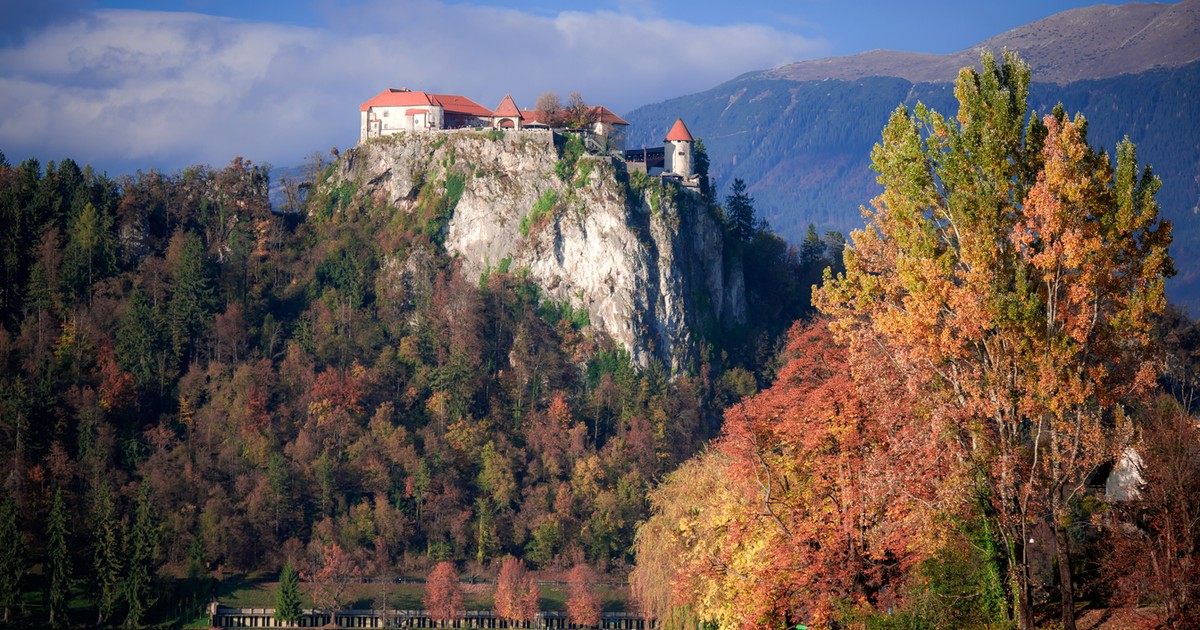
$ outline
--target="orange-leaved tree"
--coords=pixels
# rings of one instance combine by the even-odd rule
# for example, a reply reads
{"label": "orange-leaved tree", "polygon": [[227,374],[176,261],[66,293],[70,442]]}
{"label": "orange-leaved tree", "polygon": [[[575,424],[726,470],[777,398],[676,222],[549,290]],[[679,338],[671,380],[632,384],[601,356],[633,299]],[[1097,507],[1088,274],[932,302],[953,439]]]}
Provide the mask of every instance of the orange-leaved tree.
{"label": "orange-leaved tree", "polygon": [[586,564],[581,563],[574,566],[567,574],[568,592],[566,603],[567,612],[572,623],[588,627],[598,626],[600,622],[601,604],[600,598],[596,590],[596,584],[597,578],[595,570]]}
{"label": "orange-leaved tree", "polygon": [[796,325],[789,334],[785,363],[772,387],[727,410],[724,430],[715,450],[692,460],[671,476],[652,494],[653,516],[638,533],[638,565],[632,576],[634,590],[646,610],[667,626],[694,625],[693,620],[711,621],[723,627],[778,627],[832,621],[847,604],[863,608],[892,606],[911,568],[936,546],[939,529],[930,522],[934,512],[923,507],[941,504],[937,489],[946,487],[951,466],[913,410],[912,400],[879,356],[861,356],[855,365],[847,348],[836,345],[824,322]]}
{"label": "orange-leaved tree", "polygon": [[1164,310],[1163,279],[1172,272],[1167,250],[1171,228],[1159,219],[1154,196],[1159,182],[1148,172],[1138,174],[1135,152],[1127,141],[1118,146],[1116,176],[1106,156],[1088,147],[1083,119],[1069,120],[1058,109],[1044,120],[1035,114],[1025,124],[1030,70],[1014,53],[1005,53],[1001,64],[985,53],[981,72],[966,67],[957,79],[958,119],[947,119],[919,104],[913,113],[902,107],[893,114],[871,156],[884,190],[866,211],[868,227],[852,234],[853,246],[845,250],[846,273],[826,279],[813,298],[842,342],[880,346],[930,410],[946,449],[960,457],[990,509],[1006,557],[1013,615],[1022,629],[1033,625],[1028,544],[1033,524],[1048,515],[1058,541],[1063,628],[1075,628],[1067,538],[1068,507],[1092,471],[1121,448],[1127,435],[1121,406],[1143,394],[1152,383],[1149,355],[1151,316]]}
{"label": "orange-leaved tree", "polygon": [[788,359],[770,388],[728,410],[718,448],[729,457],[729,474],[742,482],[755,509],[727,533],[730,546],[751,543],[769,551],[745,573],[747,586],[732,593],[732,607],[742,613],[741,627],[754,627],[769,622],[786,624],[830,622],[847,603],[863,608],[890,605],[914,563],[927,556],[938,530],[929,523],[930,512],[920,507],[939,502],[933,489],[946,478],[948,467],[906,394],[886,372],[887,364],[875,355],[854,365],[846,348],[836,345],[823,320],[807,325],[797,324],[789,334],[785,355]]}
{"label": "orange-leaved tree", "polygon": [[464,608],[462,591],[458,581],[458,577],[452,562],[444,561],[436,565],[426,579],[426,586],[422,603],[433,621],[446,621],[458,618]]}
{"label": "orange-leaved tree", "polygon": [[512,621],[533,621],[539,610],[540,590],[533,577],[528,571],[524,562],[511,556],[505,556],[502,561],[497,581],[497,587],[494,599],[494,609],[497,616]]}

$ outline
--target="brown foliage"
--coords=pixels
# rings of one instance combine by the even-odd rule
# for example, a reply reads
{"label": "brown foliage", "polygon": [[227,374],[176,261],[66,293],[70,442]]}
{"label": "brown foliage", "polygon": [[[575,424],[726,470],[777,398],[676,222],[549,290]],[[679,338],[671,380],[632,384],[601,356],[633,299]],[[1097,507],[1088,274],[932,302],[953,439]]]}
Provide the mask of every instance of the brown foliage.
{"label": "brown foliage", "polygon": [[1191,627],[1200,617],[1200,523],[1200,429],[1197,418],[1187,414],[1172,400],[1164,398],[1151,410],[1136,451],[1141,461],[1138,471],[1142,479],[1136,498],[1116,505],[1114,526],[1107,530],[1104,570],[1113,587],[1114,602],[1132,605],[1152,603],[1163,606],[1166,626]]}

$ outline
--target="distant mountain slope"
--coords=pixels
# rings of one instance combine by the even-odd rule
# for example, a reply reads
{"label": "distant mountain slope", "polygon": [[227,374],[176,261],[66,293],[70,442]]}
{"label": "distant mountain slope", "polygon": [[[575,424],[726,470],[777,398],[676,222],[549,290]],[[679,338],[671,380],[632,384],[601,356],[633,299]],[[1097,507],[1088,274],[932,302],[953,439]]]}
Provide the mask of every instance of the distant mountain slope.
{"label": "distant mountain slope", "polygon": [[[891,111],[901,104],[911,107],[919,101],[950,115],[956,111],[951,80],[961,66],[978,63],[978,49],[1016,48],[1034,67],[1029,107],[1044,113],[1061,101],[1069,112],[1082,112],[1088,119],[1091,142],[1110,151],[1125,134],[1138,146],[1140,163],[1152,165],[1165,183],[1159,195],[1164,215],[1176,223],[1173,251],[1180,274],[1168,283],[1171,299],[1200,315],[1200,103],[1200,0],[1188,0],[1177,5],[1140,4],[1078,8],[1011,31],[961,53],[944,57],[877,51],[840,59],[798,63],[764,72],[747,74],[707,91],[639,108],[625,117],[632,123],[628,146],[660,145],[669,125],[680,115],[708,148],[714,182],[723,190],[734,177],[745,179],[762,215],[787,239],[798,243],[810,222],[820,228],[847,231],[863,225],[858,209],[879,192],[868,157]],[[1119,68],[1142,68],[1138,73],[1120,74]],[[1088,76],[1086,80],[1059,80],[1072,76]],[[820,78],[821,68],[833,76]]]}
{"label": "distant mountain slope", "polygon": [[1000,51],[1006,48],[1020,51],[1040,81],[1062,84],[1080,80],[1099,79],[1165,67],[1177,67],[1200,59],[1200,0],[1188,0],[1176,4],[1140,3],[1094,6],[1069,10],[1012,30],[950,55],[937,55],[877,50],[849,56],[798,62],[763,72],[763,78],[780,78],[798,81],[829,79],[851,80],[874,76],[900,77],[913,82],[951,82],[961,67],[977,63],[980,50]]}

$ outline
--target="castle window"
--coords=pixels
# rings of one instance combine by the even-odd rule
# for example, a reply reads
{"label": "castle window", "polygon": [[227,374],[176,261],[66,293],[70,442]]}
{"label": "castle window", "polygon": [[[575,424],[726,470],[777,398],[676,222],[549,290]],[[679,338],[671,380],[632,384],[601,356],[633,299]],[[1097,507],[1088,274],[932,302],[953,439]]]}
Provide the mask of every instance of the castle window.
{"label": "castle window", "polygon": [[388,110],[384,110],[383,115],[384,117],[388,117],[390,113],[390,111]]}

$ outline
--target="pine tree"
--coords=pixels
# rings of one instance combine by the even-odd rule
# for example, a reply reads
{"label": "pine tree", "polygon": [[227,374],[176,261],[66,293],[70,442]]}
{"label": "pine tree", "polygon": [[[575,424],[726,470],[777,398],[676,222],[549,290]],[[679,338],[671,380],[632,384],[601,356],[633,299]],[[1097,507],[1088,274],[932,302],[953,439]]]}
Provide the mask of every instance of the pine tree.
{"label": "pine tree", "polygon": [[93,562],[94,576],[93,591],[98,610],[97,625],[101,625],[112,616],[118,602],[121,570],[121,555],[120,524],[117,518],[115,506],[108,481],[103,480],[95,486],[93,500],[92,529],[95,537],[93,551]]}
{"label": "pine tree", "polygon": [[3,620],[6,625],[12,621],[11,613],[19,602],[21,591],[21,579],[25,571],[25,549],[16,518],[16,509],[11,499],[6,496],[0,504],[0,604],[4,610]]}
{"label": "pine tree", "polygon": [[744,181],[739,178],[735,178],[731,186],[731,194],[726,197],[726,209],[728,225],[731,234],[740,242],[747,243],[752,239],[757,228],[753,198],[746,194],[746,187]]}
{"label": "pine tree", "polygon": [[50,579],[49,602],[49,624],[53,627],[65,627],[68,623],[68,604],[70,591],[71,561],[67,537],[67,515],[65,502],[61,490],[56,487],[47,524],[47,570]]}
{"label": "pine tree", "polygon": [[184,361],[185,367],[188,353],[194,349],[194,343],[201,337],[213,308],[214,294],[210,270],[203,243],[197,234],[190,232],[176,232],[168,250],[168,259],[173,282],[171,297],[168,307],[168,317],[171,339],[177,359]]}
{"label": "pine tree", "polygon": [[143,626],[145,615],[154,602],[151,595],[160,537],[160,528],[154,516],[151,492],[148,483],[143,482],[138,494],[135,518],[129,540],[129,568],[125,589],[128,606],[128,613],[125,623],[125,627],[134,628]]}
{"label": "pine tree", "polygon": [[301,600],[298,573],[289,560],[281,570],[279,586],[276,593],[274,618],[278,621],[292,625],[298,624],[301,614]]}

